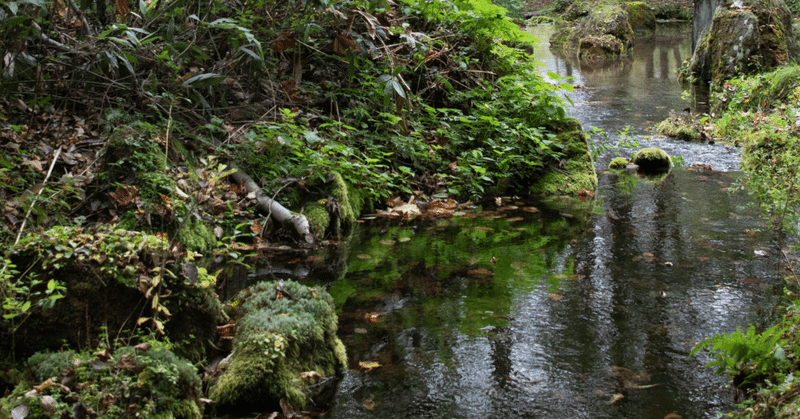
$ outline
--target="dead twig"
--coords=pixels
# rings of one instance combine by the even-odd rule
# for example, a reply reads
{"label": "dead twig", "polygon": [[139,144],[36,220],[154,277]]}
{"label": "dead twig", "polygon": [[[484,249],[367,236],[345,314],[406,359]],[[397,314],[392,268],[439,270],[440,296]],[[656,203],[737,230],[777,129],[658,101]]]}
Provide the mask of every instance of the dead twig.
{"label": "dead twig", "polygon": [[91,27],[86,19],[84,15],[73,0],[67,0],[71,8],[76,14],[80,20],[86,34],[93,37],[94,34]]}
{"label": "dead twig", "polygon": [[52,161],[49,169],[43,182],[42,187],[38,190],[31,203],[28,209],[20,227],[18,234],[14,242],[14,246],[19,242],[22,233],[25,227],[26,222],[29,217],[33,207],[35,206],[36,202],[44,189],[48,181],[53,169],[56,162],[61,152],[62,147],[59,147],[56,152]]}

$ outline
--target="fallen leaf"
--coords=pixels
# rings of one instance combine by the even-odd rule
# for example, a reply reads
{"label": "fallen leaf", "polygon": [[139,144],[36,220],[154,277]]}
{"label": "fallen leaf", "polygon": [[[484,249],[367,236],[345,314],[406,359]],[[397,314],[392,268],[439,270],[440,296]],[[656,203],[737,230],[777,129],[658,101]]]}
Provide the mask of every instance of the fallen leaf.
{"label": "fallen leaf", "polygon": [[307,372],[301,372],[300,377],[304,380],[318,380],[322,378],[316,371],[309,371]]}
{"label": "fallen leaf", "polygon": [[399,239],[398,237],[398,242],[400,242],[402,243],[410,241],[412,239],[409,237],[400,237]]}
{"label": "fallen leaf", "polygon": [[614,394],[608,404],[612,404],[624,398],[624,395],[617,393],[618,394]]}
{"label": "fallen leaf", "polygon": [[553,293],[551,293],[547,295],[551,300],[556,301],[560,301],[563,297],[560,295]]}
{"label": "fallen leaf", "polygon": [[375,403],[373,400],[369,399],[363,402],[363,405],[366,409],[371,410],[375,407]]}
{"label": "fallen leaf", "polygon": [[380,243],[384,245],[390,245],[388,246],[395,244],[396,242],[395,240],[385,239],[384,240],[380,240]]}
{"label": "fallen leaf", "polygon": [[364,260],[371,259],[371,256],[366,254],[359,254],[358,256],[357,254],[357,258]]}
{"label": "fallen leaf", "polygon": [[361,361],[358,366],[369,371],[370,370],[380,367],[381,365],[377,362],[372,361],[370,362]]}
{"label": "fallen leaf", "polygon": [[354,331],[355,333],[360,334],[366,334],[369,332],[364,328],[355,328]]}

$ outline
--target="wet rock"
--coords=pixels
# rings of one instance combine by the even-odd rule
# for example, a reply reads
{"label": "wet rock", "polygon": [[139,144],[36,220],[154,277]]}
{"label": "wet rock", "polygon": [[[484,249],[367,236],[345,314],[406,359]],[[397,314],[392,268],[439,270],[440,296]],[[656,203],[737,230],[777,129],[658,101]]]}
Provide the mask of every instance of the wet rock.
{"label": "wet rock", "polygon": [[752,74],[772,68],[797,58],[800,53],[800,45],[793,28],[791,13],[783,0],[770,0],[766,1],[754,0],[723,0],[717,9],[710,26],[701,36],[693,55],[681,71],[681,79],[694,83],[713,83],[719,86],[726,80],[740,74]]}
{"label": "wet rock", "polygon": [[634,155],[632,162],[638,166],[640,171],[647,172],[661,172],[668,171],[671,165],[671,160],[669,154],[658,148],[643,148]]}
{"label": "wet rock", "polygon": [[551,46],[560,46],[567,51],[584,51],[581,57],[595,59],[607,56],[618,56],[626,53],[633,44],[634,33],[628,20],[628,13],[618,5],[607,5],[599,7],[591,12],[574,28],[564,28],[554,34],[550,40]]}

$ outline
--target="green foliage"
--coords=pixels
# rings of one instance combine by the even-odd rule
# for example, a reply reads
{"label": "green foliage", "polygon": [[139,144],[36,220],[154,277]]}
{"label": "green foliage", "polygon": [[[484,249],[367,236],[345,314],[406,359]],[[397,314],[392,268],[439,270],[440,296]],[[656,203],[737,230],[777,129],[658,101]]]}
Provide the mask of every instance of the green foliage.
{"label": "green foliage", "polygon": [[800,68],[796,65],[789,65],[771,72],[748,77],[728,80],[720,91],[712,95],[712,106],[718,114],[714,124],[714,137],[727,138],[742,146],[742,167],[749,175],[748,181],[749,190],[761,203],[766,212],[771,216],[777,225],[796,230],[800,227],[800,195],[797,190],[800,185],[800,140],[800,126],[797,122],[800,111]]}
{"label": "green foliage", "polygon": [[734,375],[741,372],[745,373],[744,383],[753,383],[761,380],[766,376],[771,375],[776,371],[781,371],[793,364],[787,357],[786,351],[780,343],[784,334],[788,329],[787,325],[778,324],[761,333],[756,332],[755,326],[751,325],[745,334],[739,329],[733,333],[725,335],[717,335],[702,341],[691,350],[690,357],[703,349],[708,349],[715,353],[715,360],[708,363],[708,366],[716,367],[716,374],[727,373]]}

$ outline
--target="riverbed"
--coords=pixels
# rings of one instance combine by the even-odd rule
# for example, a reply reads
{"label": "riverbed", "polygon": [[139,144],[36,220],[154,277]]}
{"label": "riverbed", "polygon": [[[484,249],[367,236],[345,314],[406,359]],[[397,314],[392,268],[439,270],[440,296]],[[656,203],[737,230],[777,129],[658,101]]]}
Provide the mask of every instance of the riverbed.
{"label": "riverbed", "polygon": [[[677,67],[689,55],[691,29],[668,27],[637,43],[632,57],[588,66],[543,46],[534,50],[544,69],[573,77],[572,112],[585,126],[600,127],[614,144],[628,125],[626,141],[662,148],[683,158],[684,165],[656,178],[604,172],[604,163],[613,156],[630,154],[631,149],[609,147],[598,159],[600,185],[594,198],[531,201],[508,197],[498,205],[469,208],[452,218],[404,223],[367,218],[341,245],[315,257],[263,268],[252,276],[253,281],[279,272],[310,283],[326,284],[340,312],[340,335],[347,348],[350,366],[331,398],[318,401],[330,418],[663,418],[671,414],[686,418],[710,418],[732,407],[733,395],[725,377],[715,377],[707,354],[687,356],[700,339],[755,324],[761,328],[774,322],[782,288],[778,240],[744,191],[739,190],[738,149],[721,145],[693,144],[654,136],[650,126],[689,106],[677,81]],[[546,42],[549,27],[537,27],[531,31]]]}

